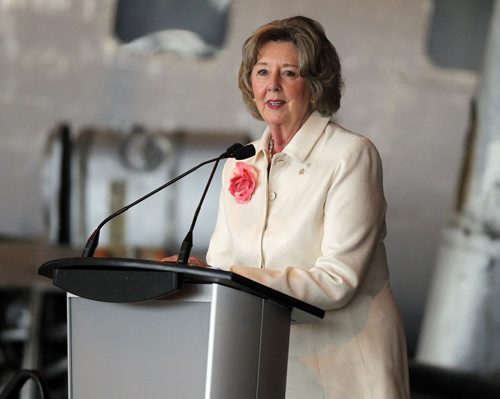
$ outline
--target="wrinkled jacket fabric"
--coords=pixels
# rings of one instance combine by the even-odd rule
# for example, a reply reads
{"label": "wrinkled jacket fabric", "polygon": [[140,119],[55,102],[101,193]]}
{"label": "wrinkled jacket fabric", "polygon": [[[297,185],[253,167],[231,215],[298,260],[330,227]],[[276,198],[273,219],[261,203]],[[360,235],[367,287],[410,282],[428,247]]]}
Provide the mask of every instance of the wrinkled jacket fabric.
{"label": "wrinkled jacket fabric", "polygon": [[274,155],[270,166],[265,152],[270,138],[269,128],[265,131],[260,141],[255,142],[256,155],[244,161],[258,171],[257,185],[250,202],[239,205],[228,190],[236,160],[228,160],[224,168],[217,223],[207,252],[207,262],[211,265],[227,269],[326,310],[325,318],[318,322],[293,325],[291,329],[286,399],[346,399],[353,398],[402,399],[409,398],[408,375],[404,334],[399,313],[390,289],[384,244],[386,203],[383,192],[381,162],[377,150],[367,138],[346,130],[314,112],[282,152]]}

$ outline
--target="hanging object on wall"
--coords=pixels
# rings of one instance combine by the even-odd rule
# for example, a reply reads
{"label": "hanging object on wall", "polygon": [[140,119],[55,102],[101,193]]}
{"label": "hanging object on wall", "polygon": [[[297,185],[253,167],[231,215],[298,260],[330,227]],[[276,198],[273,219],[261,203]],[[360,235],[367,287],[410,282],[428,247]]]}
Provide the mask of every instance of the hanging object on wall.
{"label": "hanging object on wall", "polygon": [[142,2],[131,0],[118,0],[117,4],[114,31],[115,36],[128,49],[134,52],[147,55],[166,52],[172,52],[186,56],[203,58],[212,56],[223,47],[226,36],[230,0],[153,0],[146,2]]}

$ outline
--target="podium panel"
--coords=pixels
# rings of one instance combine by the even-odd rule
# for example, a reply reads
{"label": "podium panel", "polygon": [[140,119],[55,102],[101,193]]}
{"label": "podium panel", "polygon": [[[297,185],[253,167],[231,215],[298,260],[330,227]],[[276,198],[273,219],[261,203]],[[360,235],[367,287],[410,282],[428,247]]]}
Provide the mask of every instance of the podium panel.
{"label": "podium panel", "polygon": [[248,398],[273,399],[285,397],[285,391],[290,322],[290,310],[284,307],[250,294],[219,285],[214,285],[217,303],[212,302],[211,325],[210,329],[207,386],[205,398],[239,398],[244,399]]}
{"label": "podium panel", "polygon": [[69,397],[75,399],[96,398],[203,398],[206,367],[210,304],[206,302],[184,302],[173,305],[165,301],[151,301],[147,303],[99,303],[79,297],[68,297]]}
{"label": "podium panel", "polygon": [[240,399],[253,398],[270,399],[283,398],[286,379],[290,310],[284,307],[253,295],[216,284],[186,284],[183,291],[163,299],[134,303],[105,303],[68,295],[69,399],[195,398]]}

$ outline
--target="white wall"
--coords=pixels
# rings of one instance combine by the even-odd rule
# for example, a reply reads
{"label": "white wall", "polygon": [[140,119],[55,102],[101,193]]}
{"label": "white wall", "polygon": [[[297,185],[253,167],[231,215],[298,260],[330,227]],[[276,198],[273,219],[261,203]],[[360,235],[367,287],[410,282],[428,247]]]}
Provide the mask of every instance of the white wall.
{"label": "white wall", "polygon": [[0,235],[37,236],[43,232],[39,183],[42,149],[48,132],[59,120],[67,120],[76,128],[91,125],[127,128],[137,122],[153,128],[247,130],[257,138],[264,126],[249,116],[241,101],[236,82],[242,41],[256,28],[269,20],[301,14],[311,17],[322,23],[338,50],[343,64],[346,86],[342,107],[337,119],[343,126],[371,137],[380,150],[384,164],[386,196],[389,204],[387,240],[394,290],[401,305],[408,332],[410,349],[414,346],[441,230],[453,200],[467,122],[469,102],[476,84],[476,76],[470,72],[441,70],[431,65],[425,54],[425,42],[432,3],[428,0],[334,0],[276,0],[272,2],[233,0],[226,47],[214,59],[199,61],[168,55],[145,58],[128,54],[121,49],[111,36],[114,0],[69,0],[0,0]]}

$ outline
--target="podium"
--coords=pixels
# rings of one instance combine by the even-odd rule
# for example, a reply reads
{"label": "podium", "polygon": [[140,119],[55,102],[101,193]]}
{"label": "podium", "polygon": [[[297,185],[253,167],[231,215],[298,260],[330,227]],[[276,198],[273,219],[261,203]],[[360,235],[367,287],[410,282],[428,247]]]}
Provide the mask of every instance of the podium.
{"label": "podium", "polygon": [[285,392],[290,322],[314,322],[325,316],[323,310],[274,290],[234,273],[212,268],[203,268],[135,259],[115,258],[66,258],[47,262],[39,268],[39,274],[51,278],[54,285],[67,292],[69,399],[151,398],[214,399],[277,399],[285,397]]}

